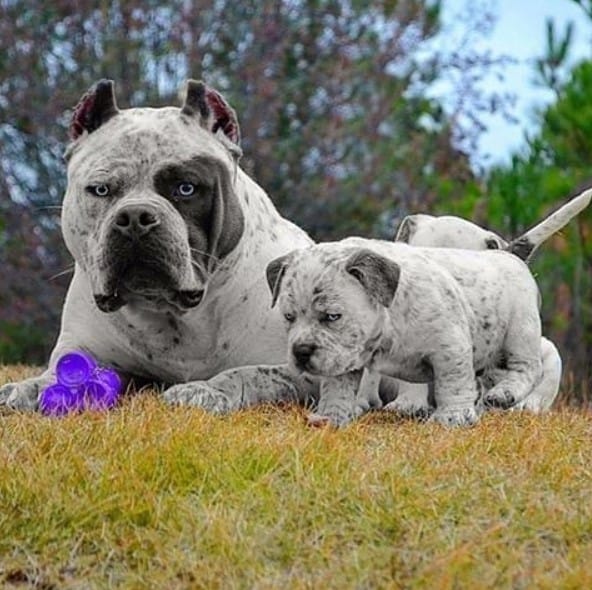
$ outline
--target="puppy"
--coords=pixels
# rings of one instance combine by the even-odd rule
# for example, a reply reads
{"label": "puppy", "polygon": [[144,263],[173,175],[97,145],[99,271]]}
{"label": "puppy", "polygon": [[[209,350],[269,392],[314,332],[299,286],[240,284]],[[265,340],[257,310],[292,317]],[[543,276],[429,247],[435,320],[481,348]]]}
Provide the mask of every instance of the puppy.
{"label": "puppy", "polygon": [[384,241],[351,238],[338,242],[324,243],[290,253],[271,262],[267,268],[267,278],[272,294],[272,307],[277,301],[288,331],[289,364],[292,371],[321,379],[318,413],[321,418],[337,425],[345,424],[355,416],[356,398],[363,369],[417,383],[433,382],[436,407],[431,419],[446,425],[470,425],[478,420],[476,373],[496,366],[496,385],[484,394],[488,403],[505,407],[523,401],[541,377],[539,297],[538,288],[525,263],[511,253],[502,251],[482,252],[453,249],[422,248]]}

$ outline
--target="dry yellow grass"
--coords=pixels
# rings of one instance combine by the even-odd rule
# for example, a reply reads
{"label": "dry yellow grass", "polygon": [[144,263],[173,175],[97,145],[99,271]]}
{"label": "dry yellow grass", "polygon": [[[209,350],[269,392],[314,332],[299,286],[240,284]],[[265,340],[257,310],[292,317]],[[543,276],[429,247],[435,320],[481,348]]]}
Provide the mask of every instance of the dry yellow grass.
{"label": "dry yellow grass", "polygon": [[[592,414],[567,409],[539,417],[515,413],[488,415],[475,428],[458,430],[400,420],[384,413],[370,415],[342,431],[307,429],[300,409],[265,407],[223,418],[211,417],[198,410],[166,407],[153,395],[143,394],[125,401],[119,409],[105,414],[83,414],[60,419],[6,413],[0,416],[0,582],[4,587],[71,588],[539,588],[592,588]],[[29,368],[0,367],[0,383],[25,375]]]}

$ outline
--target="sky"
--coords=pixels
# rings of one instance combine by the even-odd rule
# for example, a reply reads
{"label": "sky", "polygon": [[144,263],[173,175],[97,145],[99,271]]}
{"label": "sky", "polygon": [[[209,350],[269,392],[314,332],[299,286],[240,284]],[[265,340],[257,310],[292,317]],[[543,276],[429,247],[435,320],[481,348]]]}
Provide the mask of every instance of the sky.
{"label": "sky", "polygon": [[[490,49],[496,54],[506,54],[516,59],[518,63],[505,67],[503,82],[492,76],[484,81],[484,88],[502,87],[516,94],[517,101],[512,113],[519,121],[518,125],[507,124],[501,116],[488,117],[486,122],[488,129],[480,139],[476,162],[485,167],[509,160],[511,153],[517,151],[524,142],[524,133],[537,131],[533,114],[536,107],[541,107],[551,102],[552,94],[533,85],[534,71],[533,61],[544,54],[546,43],[546,20],[552,16],[562,32],[569,21],[573,21],[575,26],[570,61],[574,63],[584,58],[592,58],[592,24],[583,11],[573,0],[481,0],[481,4],[491,7],[493,14],[497,15],[496,21],[488,37],[478,42],[480,47]],[[453,29],[460,23],[460,16],[470,0],[444,0],[443,5],[443,18],[445,27]],[[471,5],[479,4],[479,0]]]}

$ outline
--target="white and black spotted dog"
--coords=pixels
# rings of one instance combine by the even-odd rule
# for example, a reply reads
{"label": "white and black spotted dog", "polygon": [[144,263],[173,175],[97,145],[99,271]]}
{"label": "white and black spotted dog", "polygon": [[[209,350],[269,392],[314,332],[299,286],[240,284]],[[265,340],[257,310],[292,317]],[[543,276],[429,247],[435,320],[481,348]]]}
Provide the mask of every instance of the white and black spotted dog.
{"label": "white and black spotted dog", "polygon": [[[586,190],[569,201],[538,224],[516,239],[509,242],[493,232],[485,229],[467,220],[452,216],[442,216],[438,217],[422,214],[411,215],[404,218],[397,231],[395,240],[422,247],[464,248],[473,250],[506,249],[524,260],[528,261],[541,244],[558,231],[588,206],[592,197],[592,190]],[[548,410],[558,395],[562,370],[562,361],[556,346],[544,336],[541,340],[541,355],[543,367],[543,375],[540,381],[524,399],[513,406],[512,409],[528,410],[536,413]],[[428,401],[428,387],[412,384],[400,383],[397,398],[387,408],[409,415],[423,414],[430,405]],[[495,371],[484,377],[491,382],[495,383]],[[374,395],[371,390],[368,395]]]}
{"label": "white and black spotted dog", "polygon": [[436,409],[431,418],[446,425],[471,425],[478,419],[476,373],[496,367],[497,383],[483,395],[488,404],[507,407],[524,399],[541,377],[539,294],[537,286],[526,264],[511,253],[503,251],[484,252],[452,249],[419,248],[404,244],[358,238],[351,238],[338,242],[321,244],[291,253],[272,261],[267,269],[268,279],[288,328],[289,364],[294,372],[312,375],[321,380],[318,417],[340,426],[356,416],[356,397],[363,369],[412,382],[434,382]]}

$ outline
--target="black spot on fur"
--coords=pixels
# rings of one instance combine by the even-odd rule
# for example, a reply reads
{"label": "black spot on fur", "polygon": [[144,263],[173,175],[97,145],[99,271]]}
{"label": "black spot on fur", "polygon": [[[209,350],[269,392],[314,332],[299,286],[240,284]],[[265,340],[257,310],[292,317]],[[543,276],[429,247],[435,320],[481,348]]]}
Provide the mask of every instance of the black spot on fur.
{"label": "black spot on fur", "polygon": [[168,325],[174,330],[177,331],[179,330],[177,321],[176,320],[172,315],[168,315],[167,320]]}

